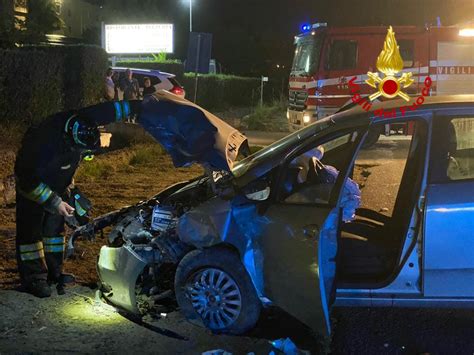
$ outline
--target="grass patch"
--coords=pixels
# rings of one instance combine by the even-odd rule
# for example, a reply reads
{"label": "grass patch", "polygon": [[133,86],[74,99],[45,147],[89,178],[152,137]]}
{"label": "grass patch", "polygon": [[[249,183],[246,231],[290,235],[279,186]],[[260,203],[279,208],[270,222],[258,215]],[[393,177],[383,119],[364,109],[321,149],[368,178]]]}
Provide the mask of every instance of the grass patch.
{"label": "grass patch", "polygon": [[94,160],[87,162],[82,162],[78,170],[77,175],[80,178],[91,178],[93,179],[106,178],[112,175],[115,171],[115,167],[107,161],[99,160],[95,158]]}
{"label": "grass patch", "polygon": [[276,101],[269,105],[258,106],[252,114],[246,116],[242,119],[242,123],[247,129],[252,130],[277,131],[288,131],[288,126],[285,113],[287,108],[286,106],[286,102],[282,100],[279,101]]}
{"label": "grass patch", "polygon": [[0,141],[3,148],[7,148],[15,150],[19,147],[24,134],[28,127],[27,125],[20,123],[12,122],[14,123],[4,123],[0,124]]}
{"label": "grass patch", "polygon": [[264,148],[261,146],[251,146],[249,147],[250,149],[250,154],[253,154],[257,152],[262,149]]}
{"label": "grass patch", "polygon": [[107,153],[96,157],[91,161],[81,163],[76,176],[80,180],[91,180],[108,178],[119,172],[122,173],[131,173],[136,170],[134,168],[137,166],[151,165],[157,161],[157,157],[165,154],[165,150],[158,144],[142,144],[140,145],[135,145],[129,148]]}
{"label": "grass patch", "polygon": [[154,163],[157,157],[165,154],[165,150],[162,146],[157,144],[147,145],[136,146],[132,155],[129,160],[129,165],[134,166],[144,165],[148,165]]}

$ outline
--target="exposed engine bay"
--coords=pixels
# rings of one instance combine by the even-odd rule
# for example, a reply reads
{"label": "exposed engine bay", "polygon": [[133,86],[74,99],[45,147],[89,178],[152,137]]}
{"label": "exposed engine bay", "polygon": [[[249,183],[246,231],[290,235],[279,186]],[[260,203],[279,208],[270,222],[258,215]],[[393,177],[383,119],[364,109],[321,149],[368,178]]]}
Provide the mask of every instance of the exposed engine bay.
{"label": "exposed engine bay", "polygon": [[102,247],[98,263],[98,270],[102,295],[114,304],[134,313],[143,314],[151,310],[155,302],[173,295],[174,273],[178,262],[194,247],[181,241],[176,233],[176,226],[179,219],[182,215],[215,195],[213,185],[208,177],[204,176],[189,182],[179,183],[169,188],[150,199],[97,218],[90,223],[78,229],[69,240],[68,255],[73,254],[75,239],[80,236],[86,236],[90,238],[107,227],[112,226],[112,230],[108,236],[108,245]]}

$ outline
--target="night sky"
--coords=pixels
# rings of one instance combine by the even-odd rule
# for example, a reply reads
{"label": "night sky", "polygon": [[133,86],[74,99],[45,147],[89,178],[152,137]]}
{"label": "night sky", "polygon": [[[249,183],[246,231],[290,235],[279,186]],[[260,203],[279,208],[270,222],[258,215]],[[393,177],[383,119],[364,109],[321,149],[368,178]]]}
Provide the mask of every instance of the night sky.
{"label": "night sky", "polygon": [[[193,0],[193,31],[211,32],[214,36],[213,45],[213,55],[222,65],[225,72],[252,75],[266,74],[275,70],[276,64],[290,66],[293,52],[293,36],[299,32],[300,27],[303,23],[328,22],[330,26],[359,25],[415,25],[436,24],[436,17],[440,16],[443,26],[474,20],[474,0],[362,0],[358,1],[336,0]],[[121,22],[170,22],[175,24],[175,57],[183,59],[186,55],[189,26],[189,0],[102,0],[106,2],[104,8],[111,19]]]}

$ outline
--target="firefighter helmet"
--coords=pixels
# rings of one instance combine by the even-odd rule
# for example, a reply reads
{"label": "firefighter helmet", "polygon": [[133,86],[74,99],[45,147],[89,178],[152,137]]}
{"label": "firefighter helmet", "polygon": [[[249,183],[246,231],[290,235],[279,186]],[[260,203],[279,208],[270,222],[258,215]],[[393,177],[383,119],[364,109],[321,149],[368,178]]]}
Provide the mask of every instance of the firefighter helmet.
{"label": "firefighter helmet", "polygon": [[97,124],[91,119],[87,117],[83,117],[75,115],[68,119],[65,127],[65,131],[68,137],[70,137],[76,147],[85,150],[93,151],[97,149],[100,145],[100,133],[98,129]]}

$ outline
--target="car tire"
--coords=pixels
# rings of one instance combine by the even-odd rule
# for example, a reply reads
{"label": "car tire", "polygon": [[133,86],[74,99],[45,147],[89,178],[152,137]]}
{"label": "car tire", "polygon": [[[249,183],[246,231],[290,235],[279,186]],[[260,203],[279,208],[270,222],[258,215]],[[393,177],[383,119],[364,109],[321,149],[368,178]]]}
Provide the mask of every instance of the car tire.
{"label": "car tire", "polygon": [[261,307],[261,303],[251,280],[237,253],[225,247],[215,247],[190,252],[182,259],[178,266],[175,277],[175,289],[176,299],[182,313],[187,319],[196,324],[203,325],[217,333],[241,334],[254,327],[259,318]]}

